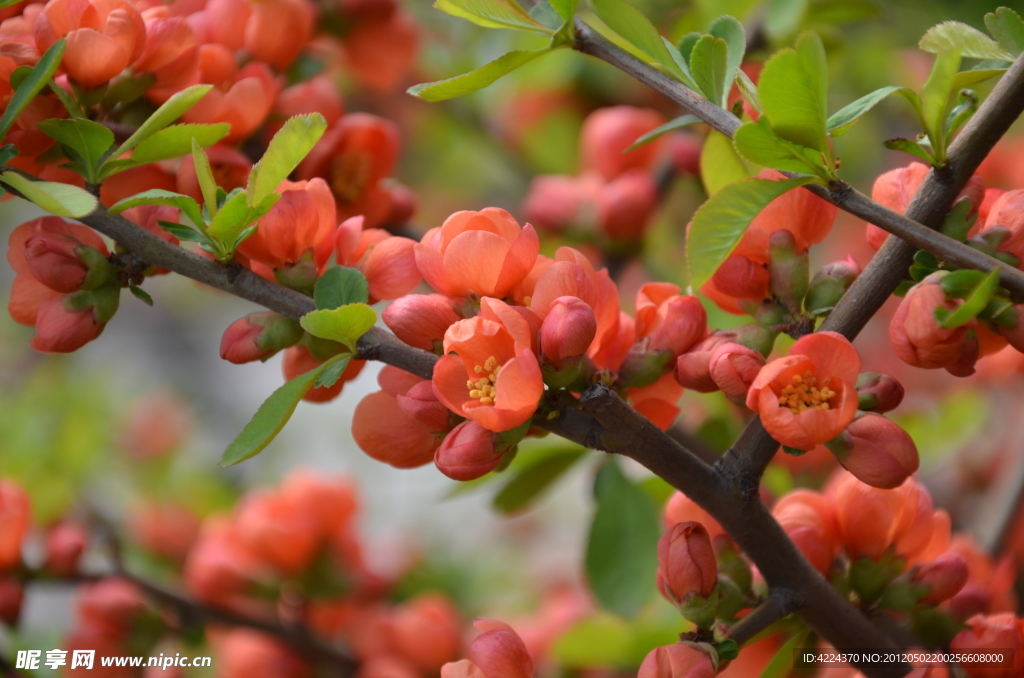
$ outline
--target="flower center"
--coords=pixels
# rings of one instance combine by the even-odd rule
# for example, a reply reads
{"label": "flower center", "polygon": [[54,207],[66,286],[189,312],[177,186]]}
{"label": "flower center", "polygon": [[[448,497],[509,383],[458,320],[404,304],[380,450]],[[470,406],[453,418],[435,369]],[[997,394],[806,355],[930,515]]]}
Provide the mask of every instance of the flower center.
{"label": "flower center", "polygon": [[496,389],[495,384],[501,367],[495,357],[491,355],[482,366],[478,365],[474,367],[474,372],[482,376],[475,381],[471,379],[466,381],[470,397],[478,400],[485,405],[493,405],[496,397]]}
{"label": "flower center", "polygon": [[361,197],[369,181],[373,167],[372,158],[369,154],[355,151],[350,151],[335,158],[332,164],[331,177],[331,187],[335,195],[346,203],[354,203]]}
{"label": "flower center", "polygon": [[829,400],[837,393],[828,387],[829,379],[825,379],[820,388],[816,386],[817,378],[809,371],[802,375],[793,375],[791,384],[784,387],[779,398],[779,404],[798,414],[810,409],[829,410],[830,406]]}

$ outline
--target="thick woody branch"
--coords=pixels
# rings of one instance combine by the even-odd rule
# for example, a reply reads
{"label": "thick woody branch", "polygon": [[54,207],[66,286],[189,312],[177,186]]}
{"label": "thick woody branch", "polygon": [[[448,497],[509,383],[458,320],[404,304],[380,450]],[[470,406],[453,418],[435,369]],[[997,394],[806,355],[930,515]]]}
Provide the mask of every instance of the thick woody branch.
{"label": "thick woody branch", "polygon": [[770,596],[731,627],[729,631],[729,637],[741,646],[762,632],[798,609],[797,597],[790,592],[780,589],[771,591]]}
{"label": "thick woody branch", "polygon": [[[838,182],[831,188],[815,184],[803,187],[844,210],[870,222],[910,243],[917,249],[924,249],[957,266],[976,269],[987,272],[997,269],[1001,271],[1001,284],[1012,292],[1024,298],[1024,273],[963,243],[933,230],[939,225],[917,217],[909,210],[905,216],[876,203],[844,183]],[[731,138],[741,123],[735,115],[711,102],[655,68],[609,42],[581,21],[577,20],[576,49],[608,62],[676,102],[686,111],[702,119],[714,129]],[[987,148],[964,179],[964,184],[987,153]],[[1012,79],[1012,68],[1002,80]],[[943,215],[948,211],[949,204],[944,204]],[[957,139],[962,139],[967,132],[966,128]],[[981,139],[968,144],[971,148]],[[980,109],[974,120],[982,115]],[[786,172],[788,176],[800,176]]]}

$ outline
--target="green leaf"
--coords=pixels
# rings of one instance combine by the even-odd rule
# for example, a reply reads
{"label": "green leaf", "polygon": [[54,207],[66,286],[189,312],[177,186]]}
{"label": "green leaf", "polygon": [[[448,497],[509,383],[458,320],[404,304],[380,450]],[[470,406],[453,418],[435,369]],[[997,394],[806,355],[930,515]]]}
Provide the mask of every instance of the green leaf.
{"label": "green leaf", "polygon": [[0,119],[0,139],[4,138],[15,121],[34,98],[50,81],[61,63],[66,45],[66,40],[62,38],[56,42],[46,51],[24,79],[17,87],[8,103],[3,115]]}
{"label": "green leaf", "polygon": [[740,155],[747,160],[756,164],[781,170],[805,173],[809,172],[824,177],[828,177],[828,170],[820,159],[821,155],[818,151],[797,145],[779,137],[771,130],[765,117],[761,117],[758,122],[746,122],[736,130],[733,138],[734,144]]}
{"label": "green leaf", "polygon": [[172,96],[151,115],[140,126],[113,154],[113,158],[118,158],[172,123],[196,104],[214,87],[208,84],[198,84],[181,90]]}
{"label": "green leaf", "polygon": [[336,266],[326,270],[317,280],[314,287],[314,302],[318,310],[330,310],[353,303],[367,303],[369,294],[367,278],[358,269],[341,266]]}
{"label": "green leaf", "polygon": [[908,153],[917,157],[930,165],[935,164],[935,159],[928,150],[916,142],[907,139],[899,138],[887,140],[883,142],[884,146],[889,149]]}
{"label": "green leaf", "polygon": [[340,361],[334,363],[327,369],[321,372],[314,384],[314,388],[321,388],[319,387],[329,388],[333,386],[340,378],[349,365],[350,360],[350,356]]}
{"label": "green leaf", "polygon": [[541,457],[535,462],[521,468],[501,489],[493,499],[493,506],[498,513],[509,514],[524,510],[549,488],[586,453],[586,449],[571,448],[557,450],[552,454]]}
{"label": "green leaf", "polygon": [[207,211],[211,215],[215,216],[218,208],[217,191],[218,187],[207,155],[199,143],[194,138],[191,143],[191,149],[196,176]]}
{"label": "green leaf", "polygon": [[947,296],[951,297],[964,298],[970,295],[977,287],[981,283],[986,279],[987,275],[981,271],[966,269],[950,272],[949,274],[941,277],[940,286]]}
{"label": "green leaf", "polygon": [[764,27],[767,34],[774,39],[782,39],[787,37],[798,29],[808,8],[808,0],[770,0],[767,9]]}
{"label": "green leaf", "polygon": [[797,631],[776,653],[772,659],[760,674],[760,678],[784,678],[790,673],[794,663],[795,652],[805,642],[810,631],[806,627]]}
{"label": "green leaf", "polygon": [[698,289],[708,280],[731,253],[746,231],[751,221],[772,201],[792,189],[817,181],[815,177],[808,176],[778,181],[763,179],[748,179],[727,185],[705,202],[693,217],[687,242],[687,257],[691,274],[691,283],[694,289]]}
{"label": "green leaf", "polygon": [[[999,270],[997,269],[989,273],[982,281],[978,283],[973,292],[967,297],[962,305],[944,318],[938,318],[941,329],[954,329],[967,324],[981,313],[989,302],[999,283]],[[937,312],[944,309],[938,308]]]}
{"label": "green leaf", "polygon": [[104,155],[114,143],[115,139],[113,132],[103,125],[86,119],[72,118],[43,120],[37,124],[37,129],[75,152],[86,170],[84,177],[91,183],[97,183],[96,171]]}
{"label": "green leaf", "polygon": [[444,80],[416,85],[408,89],[407,93],[429,102],[436,102],[460,96],[486,87],[505,75],[549,51],[549,47],[540,50],[524,51],[520,50],[509,52],[473,71]]}
{"label": "green leaf", "polygon": [[373,327],[377,317],[375,311],[364,303],[353,303],[334,309],[327,309],[312,311],[301,318],[300,323],[303,329],[317,337],[342,343],[354,352],[356,348],[356,343],[360,337]]}
{"label": "green leaf", "polygon": [[828,153],[826,134],[828,79],[827,64],[823,45],[816,33],[809,32],[802,35],[794,48],[787,48],[776,53],[766,64],[759,78],[758,91],[761,104],[774,132],[780,137],[794,143]]}
{"label": "green leaf", "polygon": [[[727,98],[736,76],[736,70],[742,63],[746,48],[746,37],[743,25],[734,17],[724,14],[713,21],[709,29],[709,35],[725,40],[728,46],[727,73],[723,88]],[[722,106],[727,104],[723,101]]]}
{"label": "green leaf", "polygon": [[548,34],[552,32],[548,27],[537,21],[514,5],[503,0],[436,0],[434,7],[451,15],[458,17],[487,28],[503,28],[533,31]]}
{"label": "green leaf", "polygon": [[[208,234],[229,247],[237,237],[251,222],[251,210],[247,201],[247,194],[239,189],[235,194],[224,203],[211,220],[207,230]],[[223,254],[229,254],[226,250]]]}
{"label": "green leaf", "polygon": [[1002,76],[1006,71],[1005,67],[996,69],[974,69],[958,72],[953,79],[953,91],[964,88],[968,88],[986,81],[992,78]]}
{"label": "green leaf", "polygon": [[956,52],[965,57],[981,59],[990,59],[1010,62],[1014,61],[1014,56],[1002,48],[988,36],[979,30],[961,22],[953,21],[946,21],[930,28],[919,41],[919,48],[930,53],[940,54],[944,52]]}
{"label": "green leaf", "polygon": [[950,99],[953,92],[954,80],[960,65],[961,57],[957,52],[942,52],[936,55],[932,70],[919,94],[922,122],[929,137],[936,160],[942,161],[945,157],[945,145],[944,124],[950,104]]}
{"label": "green leaf", "polygon": [[324,117],[319,112],[303,115],[298,115],[288,119],[272,139],[263,157],[252,169],[249,176],[247,191],[249,206],[255,206],[276,190],[283,180],[289,176],[320,139],[327,127]]}
{"label": "green leaf", "polygon": [[759,96],[757,91],[757,87],[745,72],[738,68],[735,71],[737,83],[741,94],[746,101],[759,113],[763,113],[763,108],[761,105]]}
{"label": "green leaf", "polygon": [[[685,57],[680,51],[671,41],[663,37],[662,41],[679,70],[678,76],[685,85],[696,92],[700,91],[699,87],[693,79],[690,69],[689,63],[689,59],[692,49],[692,45],[688,45],[688,50]],[[700,34],[696,34],[699,38]]]}
{"label": "green leaf", "polygon": [[348,354],[338,354],[314,369],[289,381],[279,388],[262,404],[249,422],[225,451],[220,462],[221,466],[231,466],[254,456],[264,449],[284,427],[301,399],[313,386],[318,377],[336,363],[349,358]]}
{"label": "green leaf", "polygon": [[230,123],[196,124],[185,123],[166,127],[143,141],[136,147],[131,157],[134,164],[141,164],[183,157],[191,152],[193,139],[202,147],[209,147],[227,136],[230,131]]}
{"label": "green leaf", "polygon": [[576,11],[578,0],[549,0],[550,3],[560,16],[567,21],[571,20]]}
{"label": "green leaf", "polygon": [[132,295],[139,299],[149,306],[153,306],[154,302],[151,296],[147,292],[137,285],[129,284],[129,290]]}
{"label": "green leaf", "polygon": [[647,144],[667,133],[691,125],[700,123],[703,121],[696,116],[690,114],[686,114],[670,121],[641,136],[631,145],[622,152],[628,152]]}
{"label": "green leaf", "polygon": [[162,189],[151,189],[122,200],[111,206],[108,210],[110,214],[117,214],[133,207],[146,204],[161,205],[176,207],[197,226],[201,228],[205,224],[198,203],[191,197]]}
{"label": "green leaf", "polygon": [[1013,10],[1007,7],[1000,7],[993,13],[986,14],[984,18],[986,27],[1002,48],[1013,55],[1018,57],[1024,50],[1024,20]]}
{"label": "green leaf", "polygon": [[79,218],[87,215],[96,209],[98,202],[95,196],[76,186],[61,183],[41,181],[32,181],[15,172],[8,171],[0,173],[0,181],[11,186],[36,205],[56,216],[72,218]]}
{"label": "green leaf", "polygon": [[729,59],[729,47],[727,41],[705,34],[695,45],[690,57],[690,69],[692,77],[706,98],[717,105],[725,107],[729,91],[725,87],[726,79],[731,83],[732,79],[728,63]]}
{"label": "green leaf", "polygon": [[888,86],[876,90],[860,98],[844,107],[829,117],[826,123],[826,127],[833,137],[840,137],[866,113],[885,98],[898,91],[906,89],[898,86]]}
{"label": "green leaf", "polygon": [[807,24],[824,24],[833,26],[878,17],[881,13],[881,6],[870,0],[818,0],[809,7],[804,19]]}
{"label": "green leaf", "polygon": [[158,220],[158,224],[162,227],[161,228],[180,240],[185,241],[205,243],[210,243],[209,237],[191,227],[177,223]]}
{"label": "green leaf", "polygon": [[655,592],[655,575],[657,568],[656,550],[661,530],[659,513],[647,494],[623,475],[614,459],[600,470],[595,483],[597,507],[589,534],[586,555],[586,572],[590,587],[599,603],[607,609],[623,617],[633,617]]}
{"label": "green leaf", "polygon": [[708,195],[714,195],[725,186],[739,180],[749,178],[751,174],[735,149],[732,140],[716,131],[712,131],[706,139],[701,154],[700,163],[701,177]]}
{"label": "green leaf", "polygon": [[666,68],[678,78],[684,78],[683,74],[665,45],[661,35],[645,15],[626,0],[589,0],[591,8],[605,24],[652,59]]}
{"label": "green leaf", "polygon": [[688,68],[693,48],[699,40],[703,37],[701,33],[694,31],[685,35],[679,40],[678,51],[683,59]]}

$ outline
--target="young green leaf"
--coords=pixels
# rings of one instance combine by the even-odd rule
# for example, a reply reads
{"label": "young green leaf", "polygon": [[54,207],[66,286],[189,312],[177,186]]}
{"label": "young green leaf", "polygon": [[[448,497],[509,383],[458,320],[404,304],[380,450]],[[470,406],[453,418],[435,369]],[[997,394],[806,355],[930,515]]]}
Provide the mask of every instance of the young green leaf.
{"label": "young green leaf", "polygon": [[728,63],[729,56],[728,52],[729,48],[727,41],[706,34],[694,46],[690,59],[690,69],[692,77],[705,97],[712,102],[725,108],[729,90],[725,87],[727,79],[731,84],[732,78]]}
{"label": "young green leaf", "polygon": [[110,214],[118,214],[123,211],[136,206],[147,204],[171,206],[177,208],[197,226],[202,228],[205,224],[199,205],[191,197],[162,189],[151,189],[119,201],[108,209]]}
{"label": "young green leaf", "polygon": [[567,21],[571,20],[575,14],[578,0],[549,0],[550,4],[558,13],[561,17]]}
{"label": "young green leaf", "polygon": [[249,176],[247,191],[249,206],[254,206],[276,190],[280,183],[289,176],[320,139],[327,127],[324,117],[319,112],[303,115],[298,115],[288,119],[279,131],[275,134],[262,158],[253,168]]}
{"label": "young green leaf", "polygon": [[29,73],[15,89],[0,120],[0,139],[5,137],[11,126],[37,94],[49,83],[62,61],[66,45],[66,40],[62,38],[47,49]]}
{"label": "young green leaf", "polygon": [[317,337],[342,343],[354,352],[356,348],[356,343],[360,337],[373,327],[377,317],[375,311],[364,303],[355,303],[328,310],[318,310],[310,312],[300,319],[301,326],[308,332]]}
{"label": "young green leaf", "polygon": [[436,102],[456,97],[485,88],[503,76],[544,54],[548,53],[551,49],[545,48],[537,50],[509,52],[473,71],[444,80],[419,84],[408,89],[407,93],[429,102]]}
{"label": "young green leaf", "polygon": [[757,87],[745,72],[744,73],[741,68],[735,69],[736,81],[742,96],[758,113],[763,113],[763,108],[761,105],[759,96],[757,91]]}
{"label": "young green leaf", "polygon": [[507,515],[521,511],[529,507],[567,471],[586,454],[587,450],[578,448],[557,449],[558,450],[523,466],[499,491],[494,497],[492,505],[498,513]]}
{"label": "young green leaf", "polygon": [[884,99],[896,92],[907,88],[896,86],[888,86],[876,90],[860,98],[844,107],[829,117],[825,125],[833,137],[839,137],[846,133],[861,117]]}
{"label": "young green leaf", "polygon": [[932,70],[919,94],[922,123],[929,138],[936,161],[941,162],[945,159],[946,138],[944,125],[949,108],[955,77],[960,65],[961,57],[957,52],[942,52],[936,55]]}
{"label": "young green leaf", "polygon": [[128,286],[131,294],[149,306],[153,306],[154,302],[151,296],[147,292],[137,285],[131,284]]}
{"label": "young green leaf", "polygon": [[1014,56],[1019,56],[1024,50],[1024,20],[1013,10],[1007,7],[1000,7],[993,13],[986,14],[984,18],[986,27],[1002,48]]}
{"label": "young green leaf", "polygon": [[733,141],[736,149],[743,158],[755,164],[780,170],[815,174],[827,179],[829,170],[823,163],[819,152],[782,139],[773,132],[766,120],[763,116],[758,122],[747,122],[740,126],[734,134]]}
{"label": "young green leaf", "polygon": [[367,278],[357,269],[341,266],[335,266],[328,269],[317,280],[314,287],[314,302],[318,310],[332,310],[350,304],[367,302],[369,295]]}
{"label": "young green leaf", "polygon": [[52,119],[40,121],[37,125],[37,129],[75,152],[86,170],[85,179],[91,183],[98,183],[96,171],[104,155],[114,143],[115,139],[113,132],[103,125],[86,119],[72,118],[70,119]]}
{"label": "young green leaf", "polygon": [[654,584],[657,567],[656,551],[661,529],[659,513],[646,493],[623,475],[614,459],[600,470],[595,485],[597,507],[589,534],[586,553],[586,572],[589,585],[599,603],[605,608],[623,617],[633,617],[655,592]]}
{"label": "young green leaf", "polygon": [[229,123],[205,124],[196,124],[184,123],[169,126],[157,132],[140,143],[135,149],[131,158],[134,164],[142,164],[183,157],[191,152],[193,139],[203,148],[213,145],[225,137],[230,131]]}
{"label": "young green leaf", "polygon": [[687,241],[687,255],[693,288],[697,289],[707,282],[738,244],[751,222],[770,202],[792,189],[817,181],[816,177],[807,176],[777,181],[762,179],[749,179],[729,184],[716,193],[698,209],[693,218]]}
{"label": "young green leaf", "polygon": [[764,26],[766,34],[774,39],[782,39],[789,36],[798,29],[808,9],[808,0],[770,0],[767,7]]}
{"label": "young green leaf", "polygon": [[[732,87],[735,78],[736,70],[742,63],[746,48],[746,37],[743,25],[734,17],[724,14],[713,21],[709,29],[709,35],[725,40],[728,46],[727,75],[723,88],[727,97]],[[723,107],[727,104],[723,103]]]}
{"label": "young green leaf", "polygon": [[275,391],[259,408],[253,417],[224,452],[220,465],[225,467],[233,465],[255,456],[267,446],[284,427],[301,399],[312,388],[318,377],[336,363],[349,358],[348,354],[340,354],[328,360],[316,368],[289,381]]}
{"label": "young green leaf", "polygon": [[330,388],[338,381],[350,363],[350,356],[334,363],[328,368],[321,372],[314,383],[314,388]]}
{"label": "young green leaf", "polygon": [[1010,62],[1014,61],[1014,56],[1002,48],[988,36],[982,32],[966,24],[955,21],[946,21],[930,28],[921,39],[919,43],[920,49],[937,54],[945,52],[956,52],[965,57],[981,59],[989,59]]}
{"label": "young green leaf", "polygon": [[951,297],[965,298],[971,294],[988,276],[981,271],[966,269],[956,271],[952,272],[942,277],[940,281],[940,286],[947,295]]}
{"label": "young green leaf", "polygon": [[69,184],[41,181],[32,181],[15,172],[5,171],[0,174],[0,181],[9,185],[39,207],[56,216],[72,218],[79,218],[87,215],[96,209],[98,202],[94,196],[81,188]]}
{"label": "young green leaf", "polygon": [[152,114],[143,123],[113,154],[113,158],[118,158],[173,122],[190,109],[197,103],[214,87],[208,84],[198,84],[186,88],[173,95]]}
{"label": "young green leaf", "polygon": [[548,34],[552,32],[550,28],[537,21],[528,14],[520,10],[518,6],[501,0],[436,0],[434,7],[451,15],[458,17],[487,28],[503,28],[532,31]]}
{"label": "young green leaf", "polygon": [[682,78],[683,74],[670,53],[657,30],[646,16],[626,0],[589,0],[591,8],[605,24],[652,59],[666,68],[677,78]]}
{"label": "young green leaf", "polygon": [[696,92],[700,91],[699,87],[693,79],[690,69],[689,63],[689,59],[692,49],[692,45],[688,46],[689,50],[685,57],[675,45],[663,36],[662,40],[672,59],[678,68],[680,73],[679,77],[682,83]]}
{"label": "young green leaf", "polygon": [[700,164],[700,172],[705,189],[709,196],[714,195],[725,186],[739,180],[749,178],[751,174],[744,162],[738,154],[731,139],[716,131],[712,131],[706,139],[701,153]]}
{"label": "young green leaf", "polygon": [[250,216],[251,210],[249,206],[245,192],[238,189],[236,193],[224,203],[211,220],[208,229],[208,233],[226,246],[224,252],[225,256],[231,252],[230,247],[237,237],[251,222]]}
{"label": "young green leaf", "polygon": [[191,149],[195,173],[207,211],[212,216],[216,216],[218,208],[217,191],[218,187],[207,155],[197,140],[193,138],[191,144]]}
{"label": "young green leaf", "polygon": [[210,244],[210,240],[208,236],[186,225],[160,220],[157,221],[163,230],[182,241],[196,242],[201,243]]}
{"label": "young green leaf", "polygon": [[678,46],[678,50],[688,68],[693,48],[703,35],[699,32],[693,31],[684,35],[679,41]]}
{"label": "young green leaf", "polygon": [[759,78],[758,91],[761,104],[774,132],[781,138],[825,153],[829,153],[826,135],[828,80],[827,64],[823,45],[816,33],[809,32],[802,35],[794,48],[783,49],[774,55],[766,64]]}
{"label": "young green leaf", "polygon": [[907,153],[916,157],[931,165],[935,164],[936,160],[927,149],[920,144],[914,141],[902,138],[884,140],[883,144],[886,148]]}
{"label": "young green leaf", "polygon": [[686,114],[670,121],[639,137],[633,144],[626,148],[623,152],[628,152],[647,144],[667,133],[691,125],[701,123],[702,119],[690,114]]}
{"label": "young green leaf", "polygon": [[983,69],[972,69],[958,72],[953,79],[953,83],[952,90],[955,91],[960,89],[972,87],[995,77],[1000,77],[1006,72],[1006,68],[985,68]]}
{"label": "young green leaf", "polygon": [[995,269],[991,272],[980,282],[966,299],[962,305],[944,318],[939,318],[937,312],[937,319],[942,329],[954,329],[967,324],[983,311],[991,299],[993,294],[998,287],[999,281],[999,270]]}

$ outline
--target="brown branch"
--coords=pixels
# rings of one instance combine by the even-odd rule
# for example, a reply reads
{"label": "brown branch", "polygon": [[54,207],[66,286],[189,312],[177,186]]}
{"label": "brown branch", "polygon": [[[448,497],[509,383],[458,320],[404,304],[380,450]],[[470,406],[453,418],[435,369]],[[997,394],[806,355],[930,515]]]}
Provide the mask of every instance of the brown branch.
{"label": "brown branch", "polygon": [[738,644],[743,645],[774,624],[796,611],[798,607],[796,597],[790,592],[780,589],[771,591],[770,596],[754,609],[731,626],[728,636]]}

